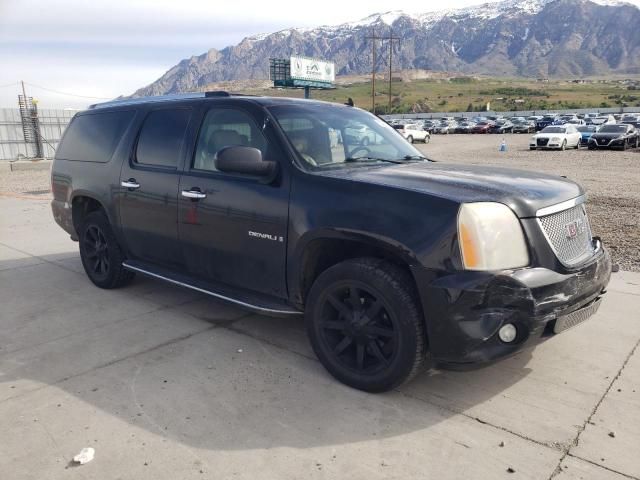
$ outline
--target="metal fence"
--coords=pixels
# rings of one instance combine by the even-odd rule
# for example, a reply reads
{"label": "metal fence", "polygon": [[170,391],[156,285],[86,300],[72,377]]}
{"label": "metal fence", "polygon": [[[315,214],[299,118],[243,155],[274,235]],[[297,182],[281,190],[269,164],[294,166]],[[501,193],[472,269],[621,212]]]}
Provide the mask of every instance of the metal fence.
{"label": "metal fence", "polygon": [[[36,155],[36,145],[25,142],[21,116],[19,108],[2,108],[0,112],[0,161],[12,161],[24,157],[31,158]],[[59,142],[66,127],[77,110],[38,109],[38,116],[42,141],[44,158],[52,158]]]}

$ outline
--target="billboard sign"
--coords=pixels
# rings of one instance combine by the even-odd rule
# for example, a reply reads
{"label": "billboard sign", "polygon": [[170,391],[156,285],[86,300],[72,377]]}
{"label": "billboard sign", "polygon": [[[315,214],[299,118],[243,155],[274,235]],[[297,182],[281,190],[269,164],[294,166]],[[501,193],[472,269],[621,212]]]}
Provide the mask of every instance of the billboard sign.
{"label": "billboard sign", "polygon": [[335,63],[305,57],[295,56],[290,56],[290,75],[292,79],[332,84],[335,80]]}

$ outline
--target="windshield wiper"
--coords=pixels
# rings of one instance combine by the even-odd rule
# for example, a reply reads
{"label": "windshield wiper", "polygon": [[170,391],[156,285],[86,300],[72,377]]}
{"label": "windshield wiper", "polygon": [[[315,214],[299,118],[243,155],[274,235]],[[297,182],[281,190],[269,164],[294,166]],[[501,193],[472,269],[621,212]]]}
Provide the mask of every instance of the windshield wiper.
{"label": "windshield wiper", "polygon": [[400,164],[404,162],[401,160],[397,160],[381,158],[368,156],[364,156],[362,157],[348,157],[343,161],[346,163],[353,163],[363,161],[379,161],[391,163]]}
{"label": "windshield wiper", "polygon": [[421,155],[406,155],[402,158],[405,160],[421,160],[434,161],[422,155]]}

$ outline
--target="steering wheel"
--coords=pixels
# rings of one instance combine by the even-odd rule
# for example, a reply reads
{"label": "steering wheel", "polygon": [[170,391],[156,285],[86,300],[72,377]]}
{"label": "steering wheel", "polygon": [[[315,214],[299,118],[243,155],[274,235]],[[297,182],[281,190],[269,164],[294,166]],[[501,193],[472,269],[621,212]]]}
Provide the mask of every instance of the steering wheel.
{"label": "steering wheel", "polygon": [[360,155],[360,157],[365,157],[370,156],[371,152],[370,149],[364,146],[356,146],[349,154],[349,158],[360,158],[356,156],[356,153],[360,152],[364,152],[364,155]]}

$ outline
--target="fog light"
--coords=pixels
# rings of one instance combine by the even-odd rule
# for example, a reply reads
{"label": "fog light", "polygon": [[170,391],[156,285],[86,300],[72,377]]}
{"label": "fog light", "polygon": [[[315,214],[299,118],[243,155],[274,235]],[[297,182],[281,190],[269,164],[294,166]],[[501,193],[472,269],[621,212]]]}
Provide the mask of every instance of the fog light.
{"label": "fog light", "polygon": [[506,324],[500,328],[498,333],[501,340],[506,343],[510,343],[514,341],[517,335],[517,331],[516,327],[512,324]]}

